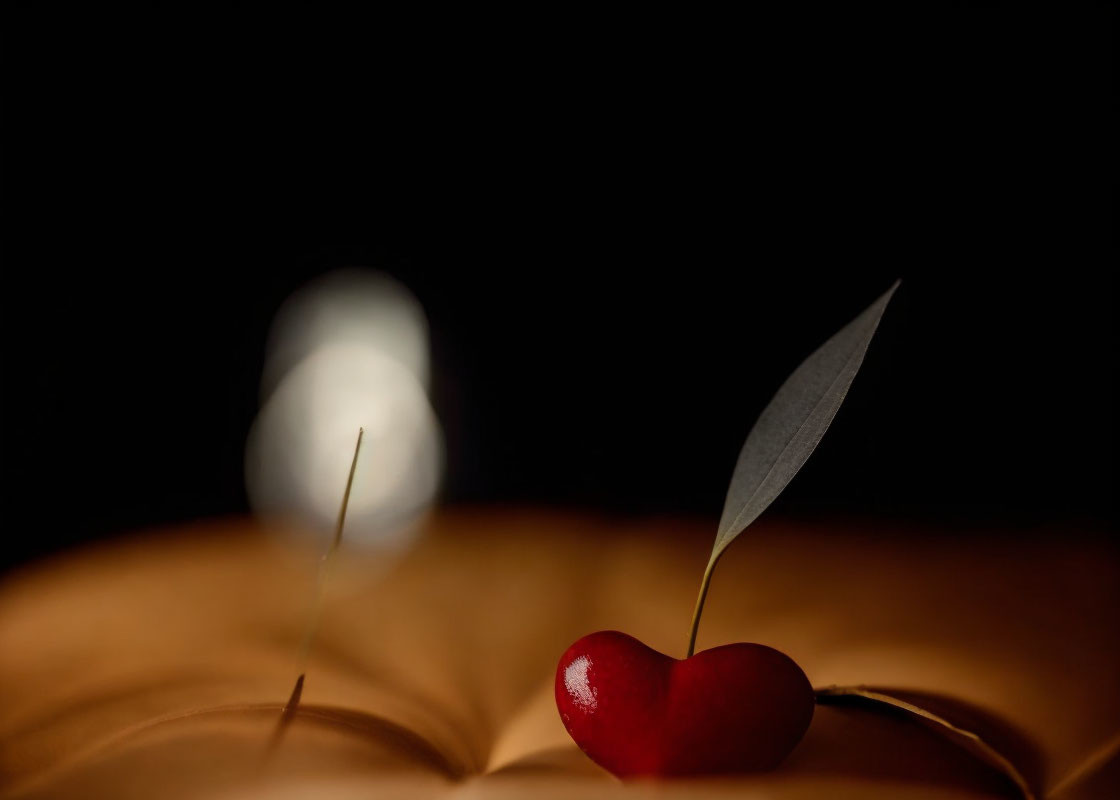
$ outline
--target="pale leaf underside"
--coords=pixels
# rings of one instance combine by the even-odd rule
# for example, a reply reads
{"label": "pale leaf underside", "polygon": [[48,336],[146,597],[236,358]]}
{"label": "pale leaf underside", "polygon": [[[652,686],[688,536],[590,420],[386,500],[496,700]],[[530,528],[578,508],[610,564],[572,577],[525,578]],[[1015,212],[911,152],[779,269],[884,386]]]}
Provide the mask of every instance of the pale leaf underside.
{"label": "pale leaf underside", "polygon": [[792,479],[816,447],[833,419],[862,363],[868,346],[888,302],[898,286],[897,282],[856,318],[827,341],[804,361],[781,386],[750,432],[740,454],[732,477],[712,554],[713,563],[736,537],[767,508]]}

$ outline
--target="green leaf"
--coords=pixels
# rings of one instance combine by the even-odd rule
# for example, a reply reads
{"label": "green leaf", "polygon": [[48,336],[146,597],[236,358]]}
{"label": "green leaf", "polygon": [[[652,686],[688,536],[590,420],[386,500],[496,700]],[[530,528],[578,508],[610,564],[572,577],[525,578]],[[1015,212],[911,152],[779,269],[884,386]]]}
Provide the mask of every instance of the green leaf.
{"label": "green leaf", "polygon": [[834,417],[863,361],[868,346],[887,304],[900,284],[896,283],[861,314],[827,341],[801,364],[778,390],[749,433],[734,470],[712,553],[704,573],[692,619],[686,657],[694,653],[699,623],[715,565],[727,546],[770,505],[792,479],[819,443]]}
{"label": "green leaf", "polygon": [[711,558],[713,564],[730,543],[769,506],[793,478],[817,446],[833,419],[863,361],[866,351],[888,302],[899,285],[898,281],[861,314],[827,341],[798,367],[779,389],[750,432],[740,454],[732,477]]}

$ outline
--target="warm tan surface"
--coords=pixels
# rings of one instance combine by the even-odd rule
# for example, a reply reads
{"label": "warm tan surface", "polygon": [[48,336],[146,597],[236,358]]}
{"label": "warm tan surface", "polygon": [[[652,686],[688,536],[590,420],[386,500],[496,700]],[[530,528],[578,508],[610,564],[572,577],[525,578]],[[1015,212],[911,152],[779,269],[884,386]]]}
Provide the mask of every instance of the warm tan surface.
{"label": "warm tan surface", "polygon": [[[715,525],[520,513],[469,512],[437,517],[416,549],[392,567],[343,550],[303,693],[304,707],[272,761],[262,766],[261,754],[294,678],[296,651],[315,575],[316,556],[242,523],[225,523],[132,540],[68,556],[9,576],[0,588],[0,773],[7,796],[166,797],[177,795],[287,797],[580,797],[946,798],[1002,796],[1007,788],[997,774],[913,722],[857,708],[820,707],[806,739],[778,772],[727,783],[621,784],[584,759],[560,726],[550,693],[555,661],[570,642],[593,629],[619,628],[674,656],[684,654],[688,620]],[[1120,610],[1120,564],[1101,538],[1068,531],[930,536],[903,526],[809,526],[763,520],[730,549],[715,577],[697,649],[732,641],[757,641],[779,648],[799,662],[815,685],[864,683],[925,693],[930,704],[986,729],[1046,797],[1106,797],[1117,788],[1115,748],[1120,741],[1120,653],[1115,626]]]}

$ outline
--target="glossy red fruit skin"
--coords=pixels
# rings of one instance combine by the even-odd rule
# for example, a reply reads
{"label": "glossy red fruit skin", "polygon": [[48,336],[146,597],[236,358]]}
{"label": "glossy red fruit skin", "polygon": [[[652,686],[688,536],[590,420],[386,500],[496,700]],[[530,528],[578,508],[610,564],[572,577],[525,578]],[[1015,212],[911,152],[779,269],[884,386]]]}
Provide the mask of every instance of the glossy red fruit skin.
{"label": "glossy red fruit skin", "polygon": [[619,777],[704,775],[763,771],[776,767],[801,740],[811,721],[816,699],[807,677],[794,661],[780,651],[758,644],[736,643],[707,650],[680,661],[653,650],[631,636],[617,631],[600,631],[579,639],[560,657],[554,693],[561,719],[575,742],[591,759]]}

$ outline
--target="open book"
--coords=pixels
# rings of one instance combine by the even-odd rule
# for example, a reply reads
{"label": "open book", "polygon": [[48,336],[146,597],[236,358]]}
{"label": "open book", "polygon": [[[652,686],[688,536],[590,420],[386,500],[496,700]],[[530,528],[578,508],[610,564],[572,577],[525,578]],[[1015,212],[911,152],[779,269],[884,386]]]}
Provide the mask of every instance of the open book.
{"label": "open book", "polygon": [[[1021,792],[1000,771],[910,714],[845,702],[818,705],[808,735],[774,772],[732,779],[621,783],[588,760],[567,737],[551,694],[557,658],[573,640],[597,629],[619,629],[674,657],[684,656],[690,614],[711,541],[712,523],[479,510],[435,516],[413,549],[393,561],[343,549],[328,594],[298,713],[272,753],[267,747],[294,678],[319,552],[239,520],[152,534],[67,555],[8,576],[0,588],[0,790],[4,797],[576,797],[939,798],[1014,797]],[[792,656],[817,687],[866,685],[905,699],[979,735],[1017,767],[1037,796],[1063,800],[1117,796],[1120,741],[1120,644],[1114,627],[1120,610],[1120,557],[1105,536],[1078,530],[944,530],[900,523],[804,523],[765,519],[728,553],[714,578],[696,650],[736,641],[762,642]]]}

